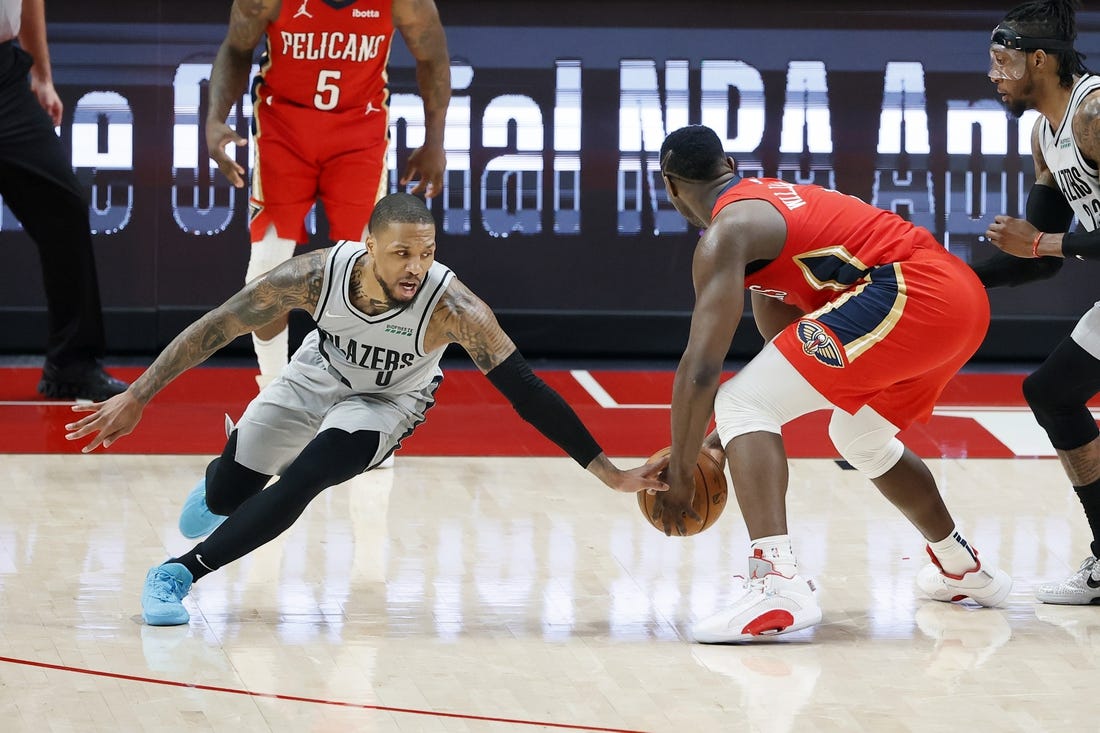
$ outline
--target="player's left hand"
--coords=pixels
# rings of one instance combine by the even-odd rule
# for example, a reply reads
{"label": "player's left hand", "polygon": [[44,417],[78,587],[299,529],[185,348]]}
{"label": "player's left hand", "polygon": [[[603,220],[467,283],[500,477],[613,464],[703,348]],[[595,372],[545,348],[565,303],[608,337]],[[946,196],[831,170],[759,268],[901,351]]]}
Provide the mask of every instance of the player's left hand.
{"label": "player's left hand", "polygon": [[716,462],[720,468],[724,468],[726,464],[726,455],[721,443],[719,435],[716,429],[707,434],[700,451],[707,452]]}
{"label": "player's left hand", "polygon": [[69,431],[65,436],[67,440],[77,440],[83,437],[94,434],[92,441],[82,448],[82,453],[88,453],[101,445],[105,448],[110,447],[117,439],[130,433],[141,419],[144,405],[127,390],[105,401],[87,404],[77,404],[72,407],[73,412],[91,412],[92,414],[64,426]]}
{"label": "player's left hand", "polygon": [[987,229],[986,236],[992,244],[1007,254],[1017,257],[1030,259],[1034,257],[1032,250],[1034,239],[1039,232],[1034,226],[1025,220],[1003,215],[997,215]]}
{"label": "player's left hand", "polygon": [[419,179],[418,183],[409,193],[415,195],[423,193],[427,199],[432,199],[443,191],[443,177],[446,165],[446,156],[442,145],[424,145],[411,152],[408,159],[405,174],[399,181],[402,186],[415,179]]}

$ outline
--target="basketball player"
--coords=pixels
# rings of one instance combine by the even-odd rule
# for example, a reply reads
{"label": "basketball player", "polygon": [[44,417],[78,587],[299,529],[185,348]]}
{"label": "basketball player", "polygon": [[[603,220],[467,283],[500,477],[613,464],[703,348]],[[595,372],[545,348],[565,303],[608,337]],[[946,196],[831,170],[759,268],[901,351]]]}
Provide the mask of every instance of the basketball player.
{"label": "basketball player", "polygon": [[38,249],[46,300],[48,330],[45,363],[37,391],[49,398],[103,400],[126,389],[126,384],[106,373],[100,363],[106,346],[87,196],[74,174],[70,156],[53,129],[62,122],[63,105],[54,87],[46,31],[44,0],[0,0],[0,195]]}
{"label": "basketball player", "polygon": [[[458,343],[522,416],[611,489],[627,492],[664,490],[653,464],[621,472],[609,460],[569,406],[531,370],[488,307],[435,258],[435,222],[422,200],[404,192],[382,198],[373,211],[367,243],[344,241],[331,248],[296,257],[246,285],[244,289],[182,332],[123,395],[79,409],[94,413],[67,426],[69,440],[95,435],[84,451],[110,445],[133,430],[149,400],[179,373],[202,362],[220,347],[295,307],[309,311],[319,327],[308,335],[282,374],[254,398],[231,433],[222,455],[208,466],[205,479],[186,502],[179,524],[188,536],[211,535],[188,552],[148,571],[142,602],[144,620],[151,625],[183,625],[190,617],[181,602],[193,582],[261,546],[289,528],[310,501],[324,490],[378,465],[423,421],[442,377],[438,364],[448,343]],[[272,474],[280,478],[264,489]]]}
{"label": "basketball player", "polygon": [[[1031,108],[1039,112],[1031,137],[1036,179],[1026,202],[1026,220],[998,215],[986,234],[1001,253],[975,268],[987,287],[1016,284],[1054,275],[1066,258],[1100,259],[1100,92],[1100,78],[1084,69],[1083,58],[1073,47],[1076,36],[1075,1],[1025,2],[1009,12],[991,34],[989,77],[1010,113],[1018,117]],[[1100,303],[1084,314],[1068,337],[1061,341],[1038,369],[1024,380],[1024,394],[1036,419],[1045,430],[1084,509],[1093,537],[1088,556],[1068,579],[1039,585],[1035,594],[1041,602],[1060,604],[1100,604],[1100,437],[1100,433],[1086,403],[1100,391]],[[1075,214],[1080,224],[1077,232],[1066,233]]]}
{"label": "basketball player", "polygon": [[[656,499],[666,533],[683,532],[683,517],[691,514],[692,470],[712,412],[751,541],[748,571],[731,606],[694,626],[695,639],[704,642],[736,642],[813,626],[822,618],[813,582],[801,575],[788,533],[785,504],[788,470],[780,427],[796,417],[822,408],[833,411],[828,432],[838,452],[880,490],[925,537],[931,562],[917,575],[920,589],[932,599],[949,601],[967,597],[987,607],[1004,601],[1012,586],[1009,576],[982,560],[957,530],[927,466],[898,440],[896,434],[916,420],[927,420],[945,384],[978,348],[989,324],[989,304],[979,281],[962,261],[951,255],[927,232],[890,213],[833,190],[770,179],[739,178],[717,135],[707,127],[689,126],[669,134],[661,148],[662,175],[670,201],[692,225],[706,229],[695,248],[693,266],[696,299],[688,342],[675,376],[672,399],[672,451],[668,475],[669,490]],[[719,386],[723,362],[743,312],[746,287],[765,347],[740,373]]]}
{"label": "basketball player", "polygon": [[[254,50],[264,36],[268,39],[259,74],[253,82],[255,157],[250,196],[251,252],[246,283],[293,256],[296,246],[309,241],[304,219],[318,198],[322,201],[332,240],[363,240],[374,201],[386,192],[388,129],[386,69],[395,27],[416,59],[416,76],[424,109],[425,142],[410,154],[401,183],[421,178],[413,192],[433,197],[442,192],[444,120],[450,97],[450,70],[446,38],[433,0],[396,0],[371,3],[324,0],[234,0],[228,30],[213,65],[205,133],[210,156],[234,187],[244,187],[244,170],[225,150],[229,144],[247,144],[225,121],[246,88]],[[261,388],[275,377],[287,363],[288,339],[286,318],[280,317],[252,333],[260,371],[257,381]]]}

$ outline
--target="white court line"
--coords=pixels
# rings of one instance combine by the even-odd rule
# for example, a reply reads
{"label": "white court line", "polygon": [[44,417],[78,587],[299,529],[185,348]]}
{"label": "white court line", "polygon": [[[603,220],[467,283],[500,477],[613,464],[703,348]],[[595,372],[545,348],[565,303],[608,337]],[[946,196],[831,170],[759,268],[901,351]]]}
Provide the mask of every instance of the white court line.
{"label": "white court line", "polygon": [[[571,370],[570,374],[600,406],[609,409],[671,409],[671,404],[649,403],[618,403],[587,370]],[[979,414],[1023,413],[1031,415],[1030,407],[1024,406],[955,405],[954,405],[935,408],[934,414],[942,416],[973,417]],[[1091,409],[1093,416],[1100,420],[1100,409]]]}
{"label": "white court line", "polygon": [[[971,418],[1017,456],[1052,456],[1056,455],[1045,432],[1034,419],[1028,406],[953,405],[936,408],[933,415],[951,417]],[[671,404],[618,403],[587,370],[571,370],[571,375],[602,408],[609,409],[671,409]],[[1091,410],[1094,417],[1100,419],[1100,410]]]}
{"label": "white court line", "polygon": [[631,404],[621,404],[614,400],[609,394],[587,370],[571,370],[570,373],[574,378],[600,406],[609,409],[670,409],[670,404],[649,404],[645,403]]}

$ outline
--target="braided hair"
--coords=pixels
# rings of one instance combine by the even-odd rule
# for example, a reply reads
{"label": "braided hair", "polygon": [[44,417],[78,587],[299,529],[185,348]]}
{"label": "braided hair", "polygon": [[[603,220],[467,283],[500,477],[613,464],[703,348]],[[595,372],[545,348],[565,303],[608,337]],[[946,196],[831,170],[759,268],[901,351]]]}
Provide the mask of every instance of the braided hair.
{"label": "braided hair", "polygon": [[[1080,8],[1080,0],[1030,0],[1014,8],[1005,15],[1003,22],[1020,34],[1040,38],[1051,38],[1073,42],[1077,36],[1075,12]],[[1072,86],[1074,76],[1089,73],[1084,63],[1085,56],[1074,49],[1063,51],[1046,51],[1059,57],[1059,79],[1061,86],[1068,88]]]}

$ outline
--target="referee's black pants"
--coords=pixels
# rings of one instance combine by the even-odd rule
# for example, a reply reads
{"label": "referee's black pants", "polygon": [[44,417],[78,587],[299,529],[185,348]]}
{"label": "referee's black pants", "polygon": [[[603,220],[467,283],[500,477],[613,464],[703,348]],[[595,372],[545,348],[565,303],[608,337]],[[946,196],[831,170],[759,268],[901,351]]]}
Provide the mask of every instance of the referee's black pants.
{"label": "referee's black pants", "polygon": [[0,195],[37,247],[41,263],[48,315],[46,362],[60,368],[92,362],[104,356],[105,339],[87,201],[72,170],[69,155],[54,132],[52,122],[30,90],[28,71],[32,63],[30,56],[10,42],[0,43]]}

